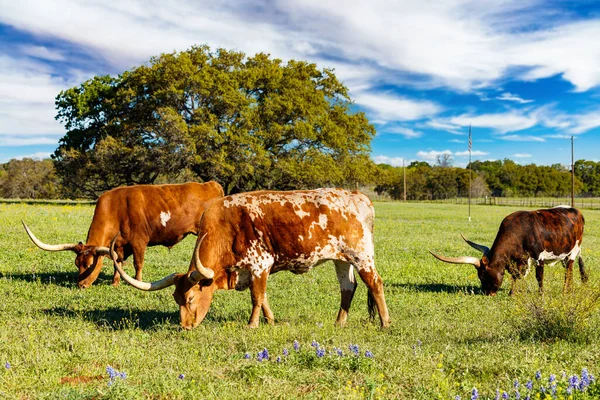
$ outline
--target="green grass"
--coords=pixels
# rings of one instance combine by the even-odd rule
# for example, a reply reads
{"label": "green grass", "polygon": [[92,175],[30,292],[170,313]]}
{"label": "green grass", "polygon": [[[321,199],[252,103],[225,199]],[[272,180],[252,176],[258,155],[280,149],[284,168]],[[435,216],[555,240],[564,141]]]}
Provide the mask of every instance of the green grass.
{"label": "green grass", "polygon": [[[524,314],[518,298],[508,296],[509,278],[495,298],[479,295],[479,282],[473,267],[440,263],[427,252],[428,248],[450,256],[476,253],[459,237],[461,232],[471,240],[491,246],[501,220],[516,207],[471,206],[472,221],[468,222],[466,205],[402,203],[376,203],[376,266],[385,281],[385,293],[392,321],[391,329],[383,330],[368,319],[365,284],[360,283],[345,328],[333,327],[339,304],[339,288],[332,263],[323,264],[306,275],[279,273],[270,277],[268,289],[270,303],[276,319],[275,327],[263,324],[255,330],[245,328],[251,309],[249,292],[217,292],[206,320],[194,331],[181,331],[171,289],[152,293],[141,292],[124,284],[117,288],[111,287],[112,265],[107,262],[99,279],[89,290],[77,290],[73,252],[50,253],[39,250],[28,239],[19,220],[24,219],[40,239],[49,242],[72,242],[85,239],[94,208],[89,205],[50,205],[0,204],[0,398],[149,398],[153,399],[192,398],[385,398],[418,399],[468,397],[475,386],[482,398],[493,398],[497,389],[510,391],[516,378],[523,384],[541,369],[543,376],[580,373],[583,367],[600,376],[600,312],[587,314],[583,340],[537,340],[535,335],[524,335],[517,325]],[[144,271],[144,279],[156,279],[173,272],[187,270],[195,238],[189,237],[170,251],[160,246],[148,249]],[[583,252],[592,287],[600,282],[600,211],[587,210]],[[545,269],[546,296],[561,296],[564,268],[557,266]],[[310,342],[315,340],[329,351],[341,347],[346,356],[316,357]],[[534,273],[520,282],[526,296],[533,296],[536,289]],[[108,365],[128,375],[109,386]],[[256,354],[267,347],[272,361],[256,362]],[[361,357],[349,357],[348,344],[358,344]],[[291,353],[281,364],[273,361],[286,347]],[[295,339],[302,345],[298,353],[291,349]],[[374,354],[373,360],[362,356],[367,349]],[[575,271],[575,288],[580,288],[579,274]],[[253,359],[243,359],[248,351]]]}

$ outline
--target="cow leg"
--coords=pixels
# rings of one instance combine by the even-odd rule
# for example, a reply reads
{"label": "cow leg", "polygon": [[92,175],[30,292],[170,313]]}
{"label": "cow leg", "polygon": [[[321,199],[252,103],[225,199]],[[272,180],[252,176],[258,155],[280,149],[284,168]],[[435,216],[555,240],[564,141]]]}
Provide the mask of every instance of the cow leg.
{"label": "cow leg", "polygon": [[585,269],[584,262],[581,256],[579,256],[578,260],[579,270],[581,278],[582,283],[587,283],[589,278],[587,273]]}
{"label": "cow leg", "polygon": [[375,306],[377,309],[379,314],[381,325],[384,328],[389,327],[390,323],[389,315],[384,295],[383,286],[383,281],[373,266],[362,266],[357,268],[359,275],[368,288],[368,300],[369,312],[372,317],[374,317]]}
{"label": "cow leg", "polygon": [[574,260],[570,259],[568,259],[566,263],[566,267],[565,280],[563,289],[563,293],[567,293],[571,288],[572,287],[573,275],[573,270]]}
{"label": "cow leg", "polygon": [[354,275],[353,266],[347,262],[339,260],[334,260],[335,267],[338,281],[340,285],[341,299],[341,304],[335,325],[342,326],[345,324],[349,310],[357,285]]}
{"label": "cow leg", "polygon": [[262,305],[262,311],[264,316],[267,321],[268,324],[273,325],[274,323],[274,315],[269,306],[267,298],[267,294],[265,292]]}
{"label": "cow leg", "polygon": [[540,260],[536,266],[536,277],[538,284],[540,293],[543,293],[543,287],[544,267],[544,261]]}
{"label": "cow leg", "polygon": [[[261,275],[257,277],[256,275],[252,274],[250,281],[250,288],[252,303],[253,307],[248,325],[249,328],[255,328],[259,326],[260,312],[263,306],[266,296],[266,292],[267,280],[269,273],[268,269],[263,271]],[[268,303],[267,306],[268,309]]]}
{"label": "cow leg", "polygon": [[120,281],[120,275],[115,266],[114,268],[114,272],[112,284],[115,288],[116,287],[119,285]]}
{"label": "cow leg", "polygon": [[143,245],[132,245],[135,272],[136,272],[135,279],[141,281],[142,279],[142,270],[144,261],[146,246],[145,244]]}

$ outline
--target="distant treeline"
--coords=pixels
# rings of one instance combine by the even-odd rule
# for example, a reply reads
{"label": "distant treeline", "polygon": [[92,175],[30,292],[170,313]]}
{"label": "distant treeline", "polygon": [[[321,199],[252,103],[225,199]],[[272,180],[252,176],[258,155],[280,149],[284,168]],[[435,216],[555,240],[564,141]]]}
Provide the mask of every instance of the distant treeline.
{"label": "distant treeline", "polygon": [[[570,168],[557,164],[550,166],[539,166],[534,164],[520,165],[508,159],[493,161],[476,161],[472,163],[472,174],[468,168],[454,167],[438,160],[438,165],[432,166],[425,162],[414,162],[406,167],[406,196],[408,200],[432,200],[450,198],[460,196],[468,197],[469,179],[471,179],[471,197],[491,196],[500,197],[564,197],[570,195],[572,183]],[[600,196],[600,162],[578,160],[575,164],[575,194],[579,196]],[[380,164],[378,167],[381,173],[375,189],[378,194],[387,194],[394,199],[402,199],[404,195],[404,168]]]}
{"label": "distant treeline", "polygon": [[[438,160],[438,165],[432,166],[425,162],[414,162],[406,167],[406,194],[408,200],[432,200],[468,196],[469,179],[471,179],[472,197],[494,196],[499,197],[565,197],[571,194],[571,172],[565,166],[557,164],[551,166],[521,165],[506,159],[495,161],[476,161],[472,163],[472,174],[468,168],[454,167]],[[52,159],[38,160],[25,158],[20,160],[14,159],[4,164],[0,164],[0,198],[38,199],[58,199],[71,197],[56,172]],[[379,195],[387,194],[394,199],[402,199],[404,192],[404,169],[379,163],[370,183]],[[577,196],[600,196],[600,162],[578,160],[575,164],[575,192]],[[176,183],[200,179],[190,171],[185,171],[175,180],[160,176],[155,183]]]}

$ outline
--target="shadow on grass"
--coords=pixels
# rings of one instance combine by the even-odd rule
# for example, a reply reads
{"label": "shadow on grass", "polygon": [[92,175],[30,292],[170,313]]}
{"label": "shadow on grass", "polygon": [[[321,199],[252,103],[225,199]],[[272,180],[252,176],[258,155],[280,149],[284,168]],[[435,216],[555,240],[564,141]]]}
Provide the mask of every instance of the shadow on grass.
{"label": "shadow on grass", "polygon": [[[169,312],[149,310],[130,309],[116,308],[116,307],[98,310],[75,310],[64,307],[48,309],[43,310],[44,314],[54,316],[73,318],[82,318],[93,323],[99,327],[114,330],[121,330],[137,328],[144,330],[151,330],[158,326],[165,324],[178,328],[180,322],[178,311]],[[203,323],[211,322],[222,323],[231,322],[246,322],[248,318],[247,313],[236,311],[225,312],[221,310],[210,309]]]}
{"label": "shadow on grass", "polygon": [[[76,285],[77,281],[77,271],[73,270],[72,272],[54,272],[32,273],[0,273],[0,278],[13,279],[28,282],[35,282],[39,281],[40,283],[49,284],[65,287],[72,287]],[[101,284],[102,285],[106,284],[108,285],[112,284],[113,275],[111,275],[101,272],[94,284],[95,285]]]}
{"label": "shadow on grass", "polygon": [[466,292],[471,293],[471,291],[475,294],[484,295],[480,288],[471,286],[457,285],[452,285],[440,283],[391,283],[385,285],[393,288],[397,288],[421,292],[446,293],[453,293]]}
{"label": "shadow on grass", "polygon": [[85,310],[77,311],[63,307],[47,309],[42,311],[47,315],[72,318],[82,318],[95,324],[100,327],[115,330],[122,330],[136,328],[144,330],[150,330],[157,326],[165,323],[177,326],[179,322],[179,318],[175,312],[169,312],[115,308],[116,307],[99,310]]}

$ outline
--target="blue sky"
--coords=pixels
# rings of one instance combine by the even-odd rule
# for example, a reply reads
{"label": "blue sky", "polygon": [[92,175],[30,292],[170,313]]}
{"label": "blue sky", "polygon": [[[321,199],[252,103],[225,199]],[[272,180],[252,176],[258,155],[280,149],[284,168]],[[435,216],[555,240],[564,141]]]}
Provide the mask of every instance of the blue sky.
{"label": "blue sky", "polygon": [[435,162],[436,156],[447,152],[458,166],[467,165],[468,126],[473,125],[473,160],[512,159],[522,164],[570,164],[570,136],[575,136],[575,158],[600,161],[600,1],[476,0],[331,1],[325,0],[209,1],[94,1],[56,0],[50,1],[0,0],[0,162],[24,156],[45,157],[54,151],[65,130],[55,119],[54,98],[60,91],[79,84],[96,75],[117,74],[146,62],[152,55],[186,49],[195,44],[241,50],[249,55],[264,51],[277,58],[310,60],[323,68],[334,68],[337,76],[347,85],[358,109],[365,111],[378,130],[372,144],[372,159],[394,165],[417,160]]}

